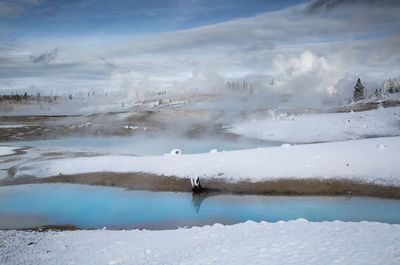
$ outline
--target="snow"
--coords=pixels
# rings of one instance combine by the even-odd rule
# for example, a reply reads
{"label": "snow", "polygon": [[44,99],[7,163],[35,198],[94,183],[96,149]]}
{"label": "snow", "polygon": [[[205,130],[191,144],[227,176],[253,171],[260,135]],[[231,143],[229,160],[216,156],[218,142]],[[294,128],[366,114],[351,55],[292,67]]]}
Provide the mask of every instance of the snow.
{"label": "snow", "polygon": [[233,124],[228,130],[229,132],[245,136],[251,138],[257,138],[272,141],[277,141],[295,143],[306,143],[335,141],[357,139],[373,136],[395,136],[400,134],[400,107],[394,107],[390,108],[378,109],[363,112],[335,113],[307,114],[299,115],[277,114],[271,111],[267,119],[252,120]]}
{"label": "snow", "polygon": [[5,125],[0,125],[0,129],[5,129],[9,128],[7,129],[16,128],[21,128],[28,127],[27,125],[17,124],[3,124]]}
{"label": "snow", "polygon": [[[198,176],[202,179],[219,178],[234,182],[245,180],[254,182],[286,178],[295,179],[342,179],[400,187],[400,117],[400,107],[392,107],[361,112],[290,115],[271,112],[268,118],[237,123],[229,127],[229,132],[248,137],[280,142],[281,146],[236,151],[218,152],[217,148],[202,154],[186,154],[175,148],[171,153],[159,156],[102,155],[86,157],[65,157],[59,159],[41,158],[44,149],[34,148],[18,159],[0,162],[0,179],[6,177],[8,168],[15,165],[17,172],[15,177],[32,176],[39,178],[61,175],[103,172],[139,172],[186,178]],[[210,264],[362,264],[400,264],[400,225],[369,222],[310,222],[303,220],[272,223],[263,222],[259,223],[250,221],[230,226],[216,225],[184,229],[157,231],[138,230],[122,231],[97,230],[54,232],[0,231],[0,264]],[[0,146],[0,156],[14,154],[17,147]],[[17,128],[12,125],[1,125],[0,128]],[[124,125],[126,129],[136,129],[129,125]],[[383,138],[362,138],[387,136]],[[329,143],[314,143],[333,141]]]}
{"label": "snow", "polygon": [[291,145],[234,151],[198,154],[191,154],[137,157],[133,156],[99,156],[58,159],[27,163],[17,167],[17,173],[15,177],[28,176],[43,178],[61,174],[65,175],[100,172],[139,172],[186,178],[193,176],[200,176],[200,178],[223,178],[229,181],[234,181],[248,180],[253,182],[286,178],[300,179],[309,178],[324,179],[337,178],[376,184],[394,186],[400,186],[400,137],[377,138],[317,144]]}
{"label": "snow", "polygon": [[368,103],[373,102],[371,103],[382,102],[386,102],[384,101],[391,102],[399,102],[400,100],[400,93],[396,93],[390,94],[391,93],[386,93],[378,97],[374,96],[374,97],[357,102],[354,102],[349,105],[354,105],[358,103],[358,104],[363,103]]}
{"label": "snow", "polygon": [[262,222],[258,223],[249,221],[244,223],[228,226],[217,224],[212,226],[196,227],[185,229],[155,231],[141,230],[119,231],[97,230],[53,232],[0,231],[0,263],[5,265],[18,264],[168,264],[329,264],[400,264],[400,225],[391,225],[382,223],[362,222],[325,222],[315,223],[300,219],[295,221],[271,223]]}
{"label": "snow", "polygon": [[15,153],[14,150],[18,149],[17,147],[1,146],[0,147],[0,156],[13,154]]}
{"label": "snow", "polygon": [[170,155],[181,155],[182,154],[182,150],[178,149],[173,149],[170,151]]}

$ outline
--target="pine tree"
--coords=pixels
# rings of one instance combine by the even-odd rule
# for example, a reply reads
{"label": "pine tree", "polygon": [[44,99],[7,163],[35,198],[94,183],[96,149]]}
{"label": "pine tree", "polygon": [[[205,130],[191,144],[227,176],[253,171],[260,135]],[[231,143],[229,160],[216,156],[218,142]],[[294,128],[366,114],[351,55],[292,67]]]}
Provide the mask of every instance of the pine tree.
{"label": "pine tree", "polygon": [[353,99],[355,101],[357,101],[365,99],[364,92],[364,87],[361,82],[359,77],[357,81],[357,82],[354,88]]}

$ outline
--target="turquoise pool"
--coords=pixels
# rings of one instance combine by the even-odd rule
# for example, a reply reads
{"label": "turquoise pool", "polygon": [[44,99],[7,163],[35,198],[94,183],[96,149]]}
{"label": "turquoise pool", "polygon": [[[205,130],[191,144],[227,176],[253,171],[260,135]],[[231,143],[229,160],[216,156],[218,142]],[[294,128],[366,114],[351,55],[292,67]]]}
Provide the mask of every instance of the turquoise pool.
{"label": "turquoise pool", "polygon": [[283,220],[287,221],[302,218],[315,222],[339,220],[344,221],[373,221],[400,224],[400,200],[396,200],[361,197],[310,197],[218,195],[207,197],[194,197],[189,193],[131,191],[120,188],[91,186],[72,184],[26,184],[28,185],[6,186],[0,187],[0,228],[17,228],[38,226],[47,224],[56,225],[72,224],[82,228],[140,228],[159,229],[174,228],[181,226],[203,225],[217,223],[232,224],[249,220],[274,222]]}

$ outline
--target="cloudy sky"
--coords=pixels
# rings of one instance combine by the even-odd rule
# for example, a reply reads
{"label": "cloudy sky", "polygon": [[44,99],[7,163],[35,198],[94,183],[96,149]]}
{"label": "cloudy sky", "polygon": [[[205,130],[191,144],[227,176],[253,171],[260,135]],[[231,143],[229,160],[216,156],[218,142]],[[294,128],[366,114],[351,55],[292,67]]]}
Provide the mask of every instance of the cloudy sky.
{"label": "cloudy sky", "polygon": [[245,1],[223,0],[113,0],[0,0],[0,93],[5,93],[26,91],[59,94],[96,89],[115,91],[126,91],[140,97],[145,91],[173,90],[178,91],[216,91],[227,81],[249,80],[257,89],[283,95],[287,94],[316,95],[323,97],[346,95],[358,76],[371,88],[377,86],[381,79],[400,75],[400,0],[321,0],[311,1],[249,0]]}

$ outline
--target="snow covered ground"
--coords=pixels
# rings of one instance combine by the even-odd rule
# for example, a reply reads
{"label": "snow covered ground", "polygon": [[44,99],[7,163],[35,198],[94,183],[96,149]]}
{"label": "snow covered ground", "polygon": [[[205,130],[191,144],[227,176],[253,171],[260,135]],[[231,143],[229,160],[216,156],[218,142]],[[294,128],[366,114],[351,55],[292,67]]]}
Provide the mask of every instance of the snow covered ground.
{"label": "snow covered ground", "polygon": [[116,264],[400,264],[400,225],[391,225],[382,223],[362,222],[358,223],[348,222],[325,222],[315,223],[300,219],[295,221],[271,223],[261,222],[262,223],[249,222],[228,226],[217,224],[212,226],[196,227],[185,229],[157,231],[138,230],[122,231],[95,230],[89,231],[41,232],[10,231],[0,231],[0,263],[5,265],[12,264],[105,264],[109,265]]}
{"label": "snow covered ground", "polygon": [[361,112],[308,114],[298,115],[278,114],[272,111],[269,113],[269,117],[265,119],[247,121],[234,124],[227,130],[230,132],[252,138],[257,138],[272,141],[279,141],[291,143],[306,143],[336,141],[358,139],[367,137],[386,136],[393,136],[400,135],[400,107],[391,107],[393,108],[378,109]]}
{"label": "snow covered ground", "polygon": [[1,146],[0,147],[0,156],[6,155],[10,155],[15,153],[14,150],[19,148],[17,147]]}
{"label": "snow covered ground", "polygon": [[17,128],[21,128],[28,127],[28,125],[18,124],[6,124],[4,125],[0,125],[0,129],[4,129]]}
{"label": "snow covered ground", "polygon": [[15,178],[27,175],[42,178],[63,174],[64,175],[100,172],[143,172],[161,175],[183,177],[200,176],[204,178],[222,178],[232,181],[248,180],[253,182],[286,178],[300,179],[305,178],[327,179],[331,178],[346,179],[363,182],[394,186],[400,186],[400,137],[379,138],[316,144],[294,145],[285,144],[279,147],[272,147],[226,152],[213,152],[204,154],[178,155],[168,154],[161,156],[147,156],[143,157],[129,156],[98,156],[48,160],[28,163],[18,166]]}
{"label": "snow covered ground", "polygon": [[[139,172],[187,178],[194,176],[225,179],[233,182],[245,180],[254,182],[286,178],[297,179],[342,179],[400,187],[400,106],[361,112],[293,115],[271,113],[266,119],[234,123],[227,131],[247,137],[289,143],[281,146],[245,150],[196,154],[178,154],[174,152],[158,156],[106,155],[75,156],[74,154],[42,157],[42,153],[63,152],[60,148],[41,149],[37,147],[27,150],[27,154],[13,156],[16,147],[0,146],[0,156],[13,155],[11,161],[0,162],[0,179],[8,176],[7,168],[16,167],[16,178],[26,176],[45,178],[50,176],[102,172]],[[325,222],[315,223],[301,220],[287,222],[269,223],[248,222],[229,226],[216,225],[186,229],[158,231],[137,230],[129,231],[110,231],[106,230],[51,232],[0,231],[0,264],[211,264],[400,264],[400,225],[366,222]],[[330,142],[314,144],[294,144],[292,143]],[[184,150],[183,146],[173,147]]]}

